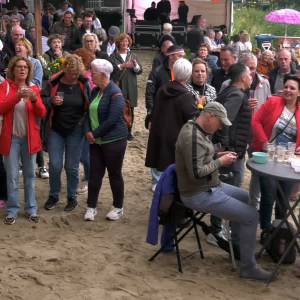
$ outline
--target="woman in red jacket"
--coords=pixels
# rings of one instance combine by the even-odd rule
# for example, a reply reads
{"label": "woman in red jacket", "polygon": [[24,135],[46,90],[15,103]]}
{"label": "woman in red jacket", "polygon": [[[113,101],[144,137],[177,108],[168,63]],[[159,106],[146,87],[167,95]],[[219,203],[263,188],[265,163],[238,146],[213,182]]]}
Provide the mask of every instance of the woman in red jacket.
{"label": "woman in red jacket", "polygon": [[[255,114],[252,120],[252,129],[253,139],[251,148],[256,151],[262,151],[266,150],[267,144],[272,141],[277,144],[292,142],[296,143],[296,154],[300,154],[300,106],[299,102],[300,92],[300,79],[294,75],[286,75],[284,78],[284,87],[282,96],[272,96],[265,102]],[[262,240],[271,227],[272,208],[277,194],[276,182],[270,178],[261,176],[260,179],[261,192],[260,213],[260,220],[262,232]],[[290,195],[293,187],[290,183],[279,181],[286,195]],[[281,219],[284,217],[285,209],[280,209],[276,206],[276,218]],[[285,208],[285,204],[283,202],[281,206]]]}
{"label": "woman in red jacket", "polygon": [[3,117],[3,121],[0,139],[0,154],[2,154],[7,175],[7,188],[8,198],[6,210],[7,214],[4,220],[4,224],[14,224],[20,208],[18,187],[19,183],[19,161],[22,160],[24,180],[25,210],[28,215],[30,221],[38,222],[37,207],[35,192],[35,167],[36,155],[42,148],[38,118],[42,118],[46,114],[46,110],[40,97],[39,87],[31,84],[30,83],[32,77],[33,67],[31,63],[27,58],[19,57],[14,57],[10,62],[8,67],[7,78],[0,86],[0,113]]}

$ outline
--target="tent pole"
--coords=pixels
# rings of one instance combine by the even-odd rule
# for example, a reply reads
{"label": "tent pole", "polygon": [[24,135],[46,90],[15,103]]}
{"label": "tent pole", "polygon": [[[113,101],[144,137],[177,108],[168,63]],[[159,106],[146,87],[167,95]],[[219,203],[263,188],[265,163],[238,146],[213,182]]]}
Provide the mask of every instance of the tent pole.
{"label": "tent pole", "polygon": [[36,35],[36,45],[37,55],[42,55],[42,37],[41,18],[41,1],[39,0],[34,0],[35,17]]}

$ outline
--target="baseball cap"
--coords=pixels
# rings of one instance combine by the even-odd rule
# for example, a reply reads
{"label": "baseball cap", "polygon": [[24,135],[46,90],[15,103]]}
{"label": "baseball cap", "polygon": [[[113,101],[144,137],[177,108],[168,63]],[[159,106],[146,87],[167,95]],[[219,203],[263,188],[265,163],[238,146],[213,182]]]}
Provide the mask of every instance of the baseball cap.
{"label": "baseball cap", "polygon": [[108,35],[111,37],[115,38],[116,37],[120,34],[120,29],[116,26],[111,26],[108,31]]}
{"label": "baseball cap", "polygon": [[208,112],[219,118],[223,124],[227,126],[231,126],[232,124],[228,118],[227,116],[227,112],[224,106],[221,104],[217,102],[210,102],[204,107],[203,111],[206,112]]}

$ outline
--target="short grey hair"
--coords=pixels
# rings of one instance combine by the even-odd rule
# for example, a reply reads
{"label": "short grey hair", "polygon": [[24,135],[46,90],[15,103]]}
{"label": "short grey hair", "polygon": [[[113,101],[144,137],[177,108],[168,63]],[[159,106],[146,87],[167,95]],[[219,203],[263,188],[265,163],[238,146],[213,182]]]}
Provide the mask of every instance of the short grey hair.
{"label": "short grey hair", "polygon": [[175,62],[173,67],[174,75],[174,79],[180,82],[184,81],[186,82],[190,80],[192,73],[192,64],[188,60],[184,58],[180,58]]}
{"label": "short grey hair", "polygon": [[105,74],[108,79],[110,79],[110,76],[113,71],[113,66],[108,60],[104,59],[94,59],[91,63],[91,68],[95,70],[96,72]]}
{"label": "short grey hair", "polygon": [[255,60],[257,63],[257,57],[252,53],[242,53],[239,58],[239,62],[243,63],[244,64],[248,64],[246,63],[250,60]]}
{"label": "short grey hair", "polygon": [[85,33],[82,38],[82,44],[84,47],[86,43],[85,42],[86,38],[90,36],[93,37],[94,41],[95,39],[96,49],[99,50],[100,50],[99,40],[97,35],[94,33]]}

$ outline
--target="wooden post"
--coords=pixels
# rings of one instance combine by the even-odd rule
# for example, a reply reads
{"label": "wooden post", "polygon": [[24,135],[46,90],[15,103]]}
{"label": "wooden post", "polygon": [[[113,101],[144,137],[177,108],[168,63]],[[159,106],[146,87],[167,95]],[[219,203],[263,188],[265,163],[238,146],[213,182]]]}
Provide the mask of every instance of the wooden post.
{"label": "wooden post", "polygon": [[41,1],[39,0],[34,0],[35,17],[36,35],[36,45],[37,55],[42,55],[42,33],[41,14]]}

